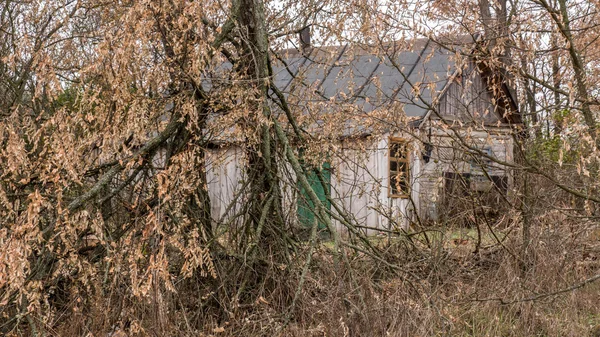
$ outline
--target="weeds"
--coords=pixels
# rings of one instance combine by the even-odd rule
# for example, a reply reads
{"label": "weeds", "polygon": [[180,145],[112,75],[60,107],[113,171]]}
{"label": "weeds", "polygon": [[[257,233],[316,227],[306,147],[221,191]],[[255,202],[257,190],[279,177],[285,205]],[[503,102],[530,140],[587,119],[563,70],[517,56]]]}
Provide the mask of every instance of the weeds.
{"label": "weeds", "polygon": [[[214,267],[219,271],[216,279],[199,275],[174,283],[175,291],[168,291],[164,285],[156,283],[146,296],[135,298],[115,277],[105,293],[99,279],[95,281],[96,288],[85,290],[89,296],[78,296],[84,289],[63,289],[64,304],[46,321],[38,321],[37,326],[49,336],[370,336],[588,336],[600,323],[600,283],[593,282],[566,292],[530,300],[532,296],[552,293],[569,287],[599,272],[600,241],[593,239],[593,229],[575,232],[563,223],[559,226],[550,221],[552,214],[539,216],[529,255],[531,259],[526,270],[509,251],[518,251],[520,239],[509,227],[497,231],[504,241],[503,246],[494,242],[490,233],[483,233],[484,243],[478,253],[473,253],[475,235],[471,229],[438,228],[429,234],[430,247],[417,234],[410,243],[400,237],[373,239],[374,244],[383,251],[386,259],[402,268],[399,272],[359,252],[346,255],[348,264],[334,264],[327,241],[317,245],[312,253],[312,263],[305,275],[303,287],[298,288],[302,273],[304,258],[295,259],[293,264],[282,266],[273,265],[255,266],[267,277],[251,279],[246,283],[252,298],[235,298],[239,279],[227,274],[240,262],[233,260]],[[31,333],[25,321],[13,335],[27,335]],[[310,247],[306,243],[297,253],[301,258]],[[290,306],[295,297],[294,310],[286,321]]]}

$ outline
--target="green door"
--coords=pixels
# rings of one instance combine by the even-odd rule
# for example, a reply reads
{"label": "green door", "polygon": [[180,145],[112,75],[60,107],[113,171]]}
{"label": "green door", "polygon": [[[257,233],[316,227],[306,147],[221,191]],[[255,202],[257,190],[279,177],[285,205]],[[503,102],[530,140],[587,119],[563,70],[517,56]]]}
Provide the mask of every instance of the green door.
{"label": "green door", "polygon": [[[324,205],[327,210],[331,210],[331,204],[327,197],[331,192],[331,169],[329,163],[324,163],[321,170],[317,171],[316,169],[309,171],[307,178],[310,185],[322,204]],[[313,203],[310,199],[306,190],[301,186],[299,186],[300,194],[298,202],[298,217],[301,224],[306,227],[311,227],[317,217],[315,205]],[[326,229],[326,224],[321,220],[318,221],[319,229]],[[321,182],[319,178],[318,173],[319,171],[324,182]]]}

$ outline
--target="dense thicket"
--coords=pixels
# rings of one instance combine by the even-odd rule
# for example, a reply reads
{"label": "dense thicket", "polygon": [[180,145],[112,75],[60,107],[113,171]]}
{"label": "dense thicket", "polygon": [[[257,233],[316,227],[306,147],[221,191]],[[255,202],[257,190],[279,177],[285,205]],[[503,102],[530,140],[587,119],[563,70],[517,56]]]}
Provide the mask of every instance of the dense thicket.
{"label": "dense thicket", "polygon": [[[195,335],[199,334],[288,335],[582,335],[600,323],[598,308],[599,171],[598,122],[600,67],[599,1],[536,0],[358,1],[271,1],[249,0],[215,1],[169,1],[5,0],[0,5],[0,335]],[[311,51],[300,43],[297,33],[311,26],[313,47],[337,46],[378,55],[390,53],[390,46],[409,48],[422,37],[457,54],[475,53],[477,60],[502,71],[496,90],[506,82],[519,105],[524,126],[514,129],[516,163],[495,163],[510,170],[516,181],[493,215],[483,210],[483,200],[465,195],[463,214],[436,224],[416,219],[410,229],[391,232],[384,238],[368,238],[352,215],[331,199],[333,212],[324,207],[309,181],[312,168],[323,160],[323,149],[336,149],[345,130],[339,126],[351,117],[368,120],[372,130],[409,130],[410,121],[402,112],[402,106],[391,101],[370,114],[355,110],[353,97],[323,100],[323,90],[298,79],[285,95],[275,84],[273,68],[285,69],[287,54]],[[246,152],[243,187],[221,220],[211,210],[206,170],[220,160],[208,154],[226,139],[240,145]],[[302,190],[315,209],[314,225],[304,229],[291,222],[285,190]],[[338,55],[323,53],[319,55],[324,72]],[[477,236],[464,240],[461,235],[465,218]],[[458,136],[453,146],[469,151],[469,144]],[[456,46],[467,37],[478,47]],[[344,227],[343,235],[333,227],[332,217]],[[305,111],[328,111],[318,118]],[[315,133],[312,119],[322,118]]]}

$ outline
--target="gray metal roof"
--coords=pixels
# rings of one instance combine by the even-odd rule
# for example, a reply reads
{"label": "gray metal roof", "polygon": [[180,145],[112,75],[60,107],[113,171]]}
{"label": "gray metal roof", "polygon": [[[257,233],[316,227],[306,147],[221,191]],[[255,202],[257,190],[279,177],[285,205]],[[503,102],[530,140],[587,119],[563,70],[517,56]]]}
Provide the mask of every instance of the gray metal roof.
{"label": "gray metal roof", "polygon": [[[351,103],[358,107],[364,112],[370,112],[379,107],[395,103],[402,103],[407,117],[424,117],[432,100],[445,86],[450,76],[455,71],[454,53],[442,48],[428,40],[418,40],[410,50],[400,50],[395,46],[390,46],[386,52],[376,55],[363,50],[350,50],[346,46],[330,47],[323,49],[313,49],[307,56],[297,51],[291,51],[280,56],[283,62],[277,62],[273,67],[275,85],[287,95],[303,96],[309,100],[315,101],[319,100],[326,101],[333,98],[336,102]],[[418,96],[415,92],[415,85],[420,88]]]}
{"label": "gray metal roof", "polygon": [[[385,48],[361,49],[357,47],[341,46],[313,47],[309,52],[303,52],[293,49],[280,52],[272,58],[273,80],[276,87],[283,92],[293,110],[306,118],[302,126],[308,133],[321,134],[329,113],[343,108],[343,114],[331,114],[338,117],[339,130],[343,136],[353,136],[371,134],[377,129],[382,132],[392,130],[394,120],[401,121],[393,116],[387,120],[378,122],[369,116],[371,112],[393,106],[396,112],[398,105],[402,106],[405,115],[411,118],[410,125],[415,128],[427,113],[433,100],[446,85],[456,68],[454,52],[450,51],[427,39],[420,39],[409,45],[391,44]],[[206,90],[219,83],[221,76],[216,76],[202,81]],[[227,78],[226,74],[231,70],[231,64],[225,62],[215,71],[224,73],[222,78]],[[470,43],[462,41],[452,46],[461,49]],[[414,87],[419,87],[419,94],[415,93]]]}

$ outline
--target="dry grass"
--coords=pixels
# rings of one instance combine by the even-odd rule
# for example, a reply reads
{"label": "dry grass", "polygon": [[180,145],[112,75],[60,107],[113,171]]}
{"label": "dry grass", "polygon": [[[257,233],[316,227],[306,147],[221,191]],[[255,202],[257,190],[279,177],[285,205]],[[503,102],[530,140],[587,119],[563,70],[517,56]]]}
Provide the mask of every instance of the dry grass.
{"label": "dry grass", "polygon": [[[294,294],[298,286],[305,255],[300,253],[296,265],[280,266],[274,265],[254,266],[253,272],[267,276],[254,278],[247,284],[249,296],[238,299],[235,295],[241,277],[232,272],[238,261],[224,261],[217,267],[221,272],[217,279],[199,276],[175,283],[177,293],[168,292],[158,284],[149,296],[133,300],[129,289],[119,286],[119,280],[115,279],[109,292],[98,289],[66,289],[70,300],[57,310],[52,320],[38,323],[47,336],[401,336],[589,336],[600,323],[600,281],[592,282],[572,291],[529,300],[533,297],[551,293],[576,285],[600,271],[600,244],[597,227],[590,223],[577,223],[553,212],[539,216],[534,227],[532,243],[524,261],[520,255],[520,238],[518,226],[504,226],[495,234],[504,241],[499,245],[488,231],[483,231],[481,248],[474,254],[476,236],[472,230],[438,229],[425,240],[424,236],[414,235],[411,240],[399,238],[374,240],[386,260],[400,267],[398,272],[364,254],[349,252],[344,258],[334,259],[327,245],[321,245],[314,253],[312,264],[293,312],[289,312]],[[28,325],[23,322],[21,330],[14,331],[13,335],[31,335]]]}

